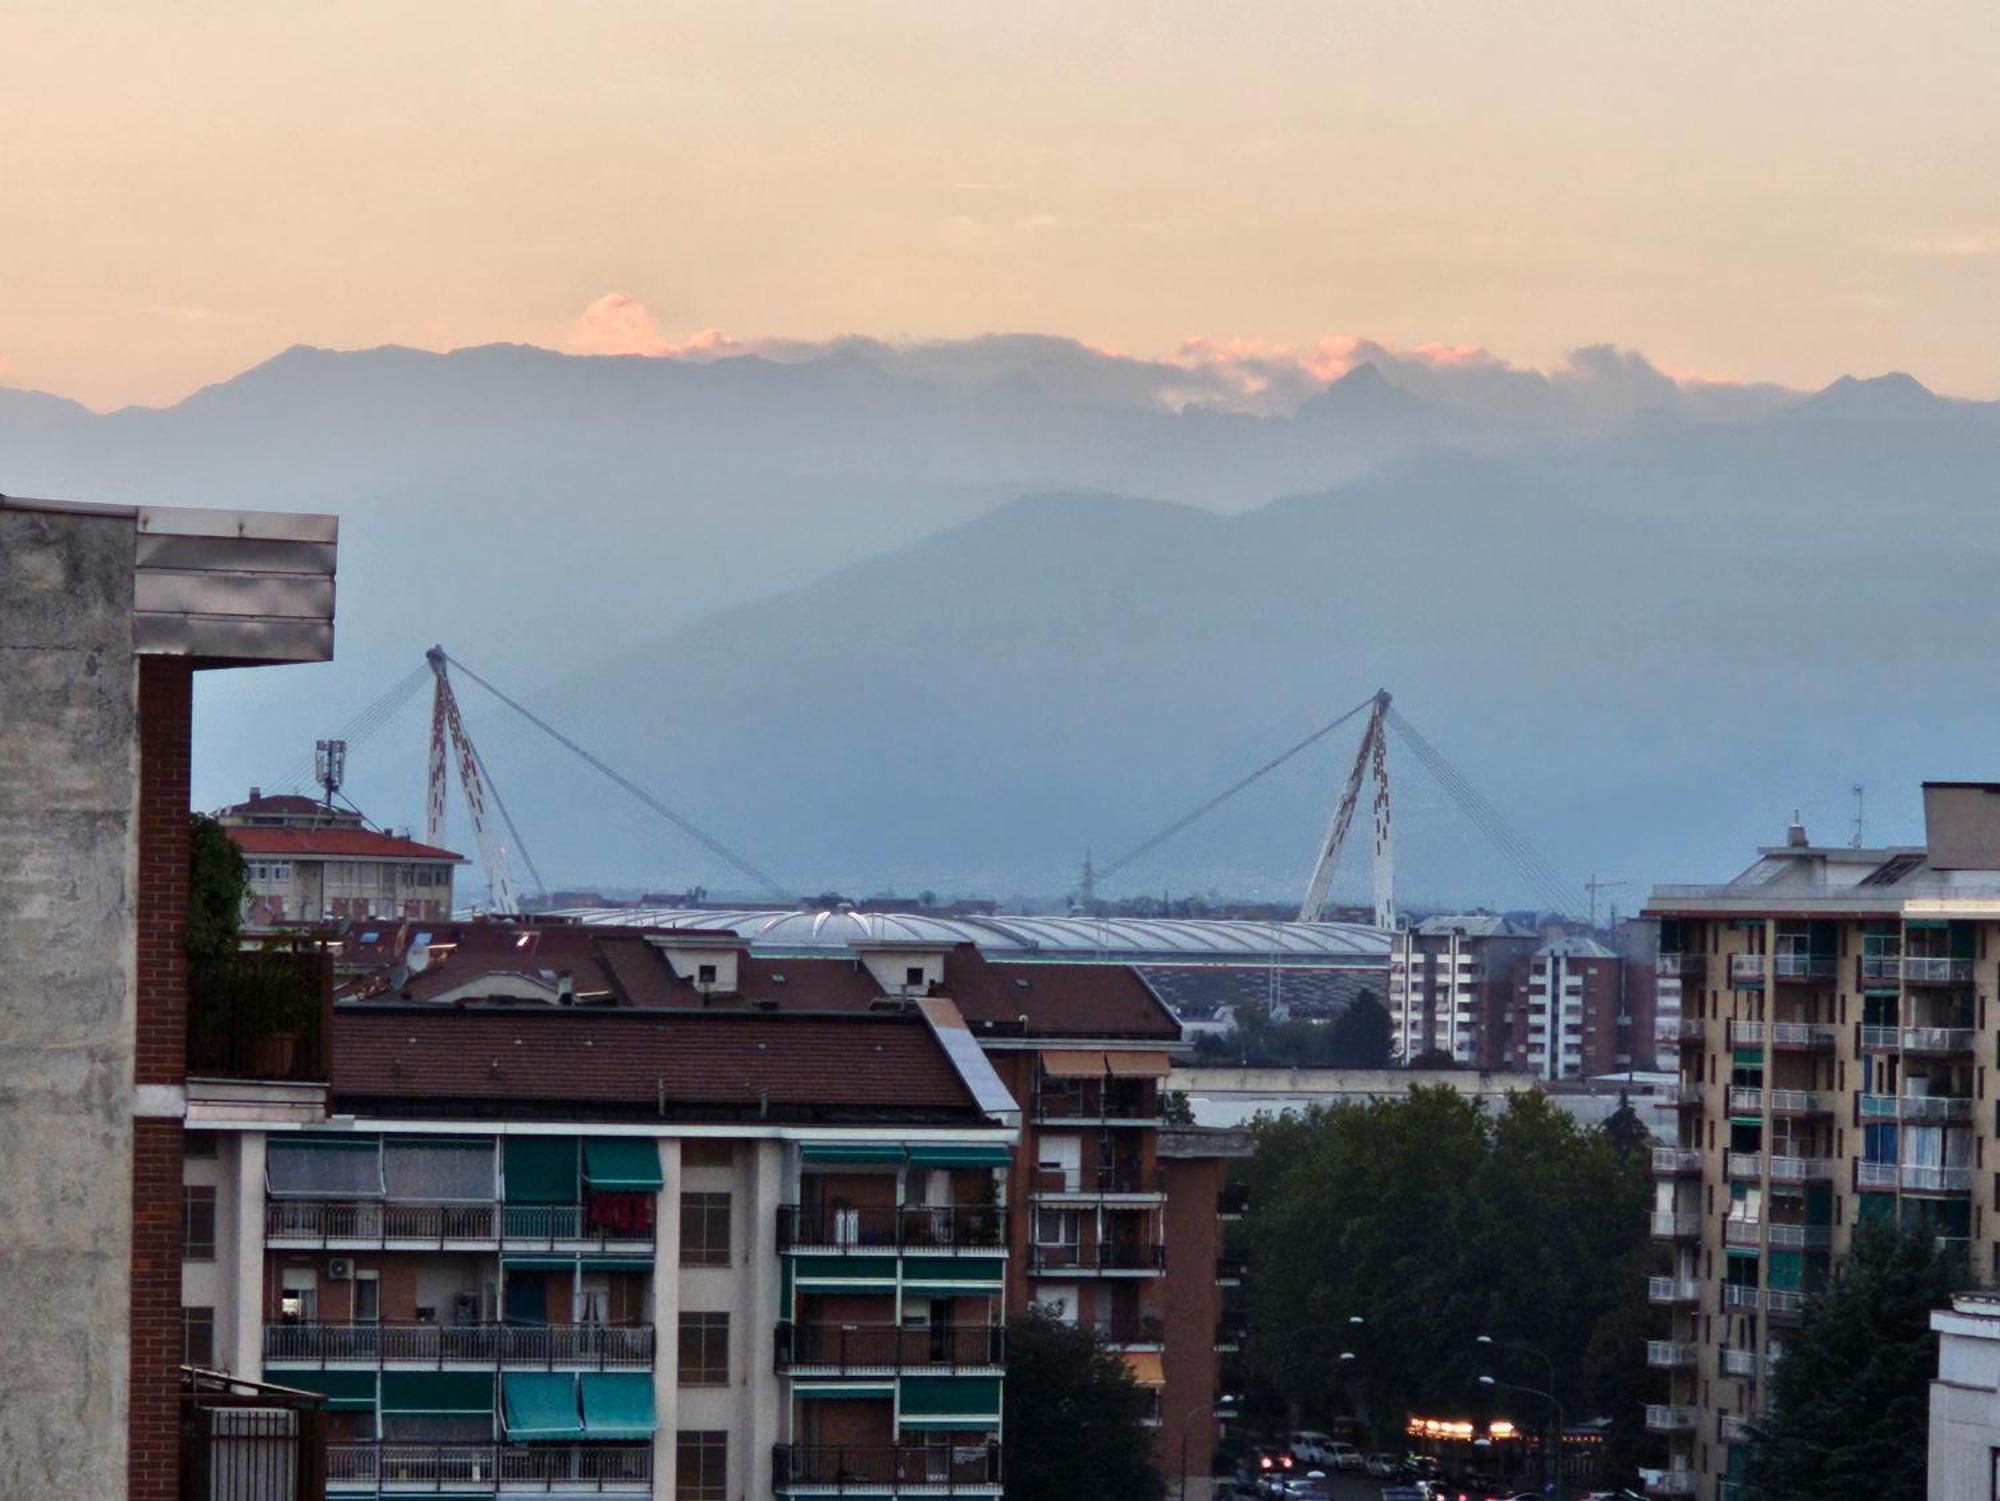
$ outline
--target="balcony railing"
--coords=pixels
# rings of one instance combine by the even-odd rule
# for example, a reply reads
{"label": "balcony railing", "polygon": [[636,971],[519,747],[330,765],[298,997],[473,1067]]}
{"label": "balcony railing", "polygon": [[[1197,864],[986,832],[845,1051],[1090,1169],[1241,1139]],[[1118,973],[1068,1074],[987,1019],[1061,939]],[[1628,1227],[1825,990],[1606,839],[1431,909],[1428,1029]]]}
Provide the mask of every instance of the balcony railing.
{"label": "balcony railing", "polygon": [[1834,1164],[1828,1160],[1791,1155],[1775,1154],[1769,1157],[1770,1178],[1773,1183],[1796,1184],[1831,1180],[1834,1175]]}
{"label": "balcony railing", "polygon": [[1903,1095],[1900,1099],[1902,1119],[1910,1121],[1968,1121],[1972,1117],[1974,1101],[1968,1097]]}
{"label": "balcony railing", "polygon": [[1902,1028],[1901,1045],[1905,1052],[1941,1055],[1970,1054],[1974,1048],[1975,1032],[1969,1028],[1919,1027]]}
{"label": "balcony railing", "polygon": [[1793,1089],[1774,1089],[1769,1092],[1769,1110],[1775,1116],[1811,1116],[1831,1113],[1832,1105],[1828,1096],[1812,1091]]}
{"label": "balcony railing", "polygon": [[1753,1284],[1726,1283],[1723,1288],[1723,1305],[1725,1309],[1754,1311],[1760,1306],[1759,1289]]}
{"label": "balcony railing", "polygon": [[1725,1444],[1737,1445],[1751,1443],[1753,1438],[1753,1431],[1749,1420],[1739,1415],[1723,1414],[1720,1418],[1719,1430],[1721,1441]]}
{"label": "balcony railing", "polygon": [[1675,1370],[1692,1368],[1696,1361],[1697,1348],[1693,1343],[1650,1339],[1647,1343],[1647,1365],[1652,1368]]}
{"label": "balcony railing", "polygon": [[1107,1345],[1120,1348],[1161,1345],[1164,1338],[1164,1328],[1160,1319],[1152,1315],[1139,1315],[1130,1317],[1115,1316],[1107,1319],[1078,1319],[1079,1327],[1087,1329]]}
{"label": "balcony railing", "polygon": [[1830,1049],[1836,1045],[1836,1030],[1833,1026],[1813,1023],[1793,1022],[1775,1022],[1770,1025],[1772,1044],[1775,1049],[1809,1050]]}
{"label": "balcony railing", "polygon": [[435,1202],[359,1199],[270,1198],[265,1204],[266,1241],[289,1246],[337,1246],[480,1247],[592,1249],[654,1245],[655,1227],[597,1222],[586,1205],[527,1205],[484,1202]]}
{"label": "balcony railing", "polygon": [[1697,979],[1706,972],[1706,956],[1701,954],[1660,952],[1656,959],[1656,974],[1661,978]]}
{"label": "balcony railing", "polygon": [[1896,1188],[1898,1181],[1898,1169],[1895,1163],[1861,1161],[1856,1166],[1856,1177],[1857,1187],[1864,1189]]}
{"label": "balcony railing", "polygon": [[1725,1155],[1725,1168],[1728,1179],[1739,1181],[1755,1181],[1761,1179],[1763,1168],[1761,1153],[1732,1151]]}
{"label": "balcony railing", "polygon": [[1832,1230],[1830,1225],[1774,1221],[1769,1224],[1767,1242],[1772,1249],[1823,1249],[1831,1246]]}
{"label": "balcony railing", "polygon": [[1087,1168],[1053,1168],[1044,1166],[1036,1169],[1032,1182],[1032,1193],[1037,1196],[1143,1196],[1156,1197],[1165,1193],[1164,1176],[1156,1171],[1146,1171],[1137,1167]]}
{"label": "balcony railing", "polygon": [[331,1492],[457,1492],[473,1486],[516,1492],[564,1492],[643,1493],[651,1491],[653,1446],[646,1444],[507,1445],[486,1443],[446,1443],[352,1442],[327,1444],[327,1485]]}
{"label": "balcony railing", "polygon": [[1782,1322],[1792,1322],[1798,1319],[1802,1310],[1804,1293],[1795,1290],[1772,1288],[1765,1291],[1763,1301],[1764,1310],[1773,1319]]}
{"label": "balcony railing", "polygon": [[1973,959],[1967,958],[1904,955],[1901,962],[1901,976],[1905,983],[1915,985],[1967,985],[1973,981]]}
{"label": "balcony railing", "polygon": [[1654,1176],[1667,1177],[1699,1173],[1702,1165],[1702,1153],[1695,1148],[1656,1147],[1651,1150],[1651,1171]]}
{"label": "balcony railing", "polygon": [[1240,1319],[1225,1319],[1217,1324],[1214,1337],[1215,1348],[1220,1351],[1233,1351],[1239,1349],[1247,1336],[1247,1324]]}
{"label": "balcony railing", "polygon": [[1764,1090],[1759,1086],[1731,1085],[1728,1092],[1728,1106],[1731,1113],[1737,1115],[1762,1115],[1765,1107]]}
{"label": "balcony railing", "polygon": [[999,1325],[982,1325],[913,1327],[891,1324],[839,1324],[819,1322],[798,1324],[780,1323],[774,1333],[774,1367],[779,1372],[810,1370],[832,1373],[988,1369],[1004,1366],[1005,1330]]}
{"label": "balcony railing", "polygon": [[1672,1434],[1693,1432],[1696,1426],[1696,1413],[1694,1407],[1660,1404],[1647,1404],[1645,1411],[1645,1428],[1650,1432]]}
{"label": "balcony railing", "polygon": [[573,1324],[543,1325],[307,1322],[292,1324],[266,1324],[263,1334],[264,1360],[273,1365],[449,1366],[474,1365],[548,1369],[650,1369],[654,1363],[655,1333],[651,1324],[619,1325]]}
{"label": "balcony railing", "polygon": [[1248,1212],[1250,1205],[1250,1192],[1247,1184],[1227,1184],[1218,1192],[1217,1207],[1218,1216],[1225,1218],[1240,1217]]}
{"label": "balcony railing", "polygon": [[1720,1363],[1723,1374],[1733,1377],[1753,1378],[1762,1374],[1758,1357],[1754,1350],[1735,1348],[1726,1348],[1721,1352]]}
{"label": "balcony railing", "polygon": [[1730,986],[1738,988],[1762,987],[1765,979],[1765,959],[1763,955],[1747,954],[1730,955],[1728,971]]}
{"label": "balcony railing", "polygon": [[1902,1188],[1923,1192],[1969,1192],[1972,1185],[1972,1168],[1962,1166],[1940,1166],[1905,1164],[1900,1168],[1900,1180]]}
{"label": "balcony railing", "polygon": [[1002,1473],[1000,1445],[992,1443],[950,1447],[923,1445],[842,1446],[775,1445],[773,1451],[773,1488],[779,1495],[865,1493],[872,1495],[991,1494],[1000,1490]]}
{"label": "balcony railing", "polygon": [[1700,1284],[1696,1279],[1654,1275],[1647,1278],[1649,1303],[1660,1306],[1685,1306],[1698,1304],[1700,1299]]}
{"label": "balcony railing", "polygon": [[1759,1219],[1752,1219],[1733,1216],[1726,1219],[1724,1225],[1724,1244],[1741,1247],[1755,1247],[1762,1245],[1762,1230],[1763,1222]]}
{"label": "balcony railing", "polygon": [[779,1207],[777,1231],[779,1250],[875,1251],[893,1249],[916,1251],[1000,1250],[1006,1246],[1006,1212],[997,1206],[854,1206],[788,1205]]}
{"label": "balcony railing", "polygon": [[179,1449],[180,1495],[205,1501],[263,1501],[278,1495],[296,1501],[319,1501],[324,1494],[326,1409],[320,1399],[284,1389],[183,1368],[180,1404]]}
{"label": "balcony railing", "polygon": [[1667,1469],[1656,1473],[1647,1484],[1648,1495],[1673,1498],[1692,1497],[1697,1493],[1696,1474],[1689,1469]]}
{"label": "balcony railing", "polygon": [[1036,1121],[1065,1121],[1144,1125],[1157,1123],[1161,1108],[1158,1098],[1138,1089],[1080,1093],[1057,1089],[1038,1091],[1033,1104]]}
{"label": "balcony railing", "polygon": [[1166,1251],[1165,1244],[1135,1244],[1103,1243],[1089,1246],[1072,1244],[1032,1245],[1030,1249],[1030,1269],[1037,1273],[1073,1272],[1086,1274],[1107,1272],[1158,1273],[1164,1270]]}
{"label": "balcony railing", "polygon": [[1654,1238],[1675,1240],[1692,1239],[1699,1235],[1702,1217],[1699,1212],[1654,1211],[1651,1215],[1651,1233]]}
{"label": "balcony railing", "polygon": [[1726,1033],[1728,1045],[1733,1048],[1761,1048],[1764,1040],[1764,1026],[1762,1022],[1733,1020],[1727,1023]]}
{"label": "balcony railing", "polygon": [[1969,1257],[1972,1242],[1969,1237],[1937,1236],[1933,1238],[1934,1253],[1941,1256],[1956,1255]]}
{"label": "balcony railing", "polygon": [[1881,982],[1892,983],[1900,980],[1902,972],[1902,960],[1900,955],[1865,954],[1860,957],[1860,978],[1863,983]]}
{"label": "balcony railing", "polygon": [[1246,1274],[1247,1268],[1247,1258],[1239,1255],[1222,1255],[1217,1257],[1215,1265],[1215,1279],[1218,1284],[1230,1285],[1240,1283]]}
{"label": "balcony railing", "polygon": [[1780,981],[1821,981],[1833,979],[1837,971],[1836,955],[1792,952],[1781,952],[1771,956],[1772,974]]}
{"label": "balcony railing", "polygon": [[185,1061],[189,1076],[277,1082],[325,1082],[329,1078],[328,1040],[331,1034],[332,962],[330,954],[316,947],[268,946],[232,952],[218,959],[193,961],[189,964]]}
{"label": "balcony railing", "polygon": [[1899,1047],[1900,1039],[1899,1030],[1895,1025],[1863,1024],[1859,1026],[1859,1046],[1864,1051],[1894,1051]]}

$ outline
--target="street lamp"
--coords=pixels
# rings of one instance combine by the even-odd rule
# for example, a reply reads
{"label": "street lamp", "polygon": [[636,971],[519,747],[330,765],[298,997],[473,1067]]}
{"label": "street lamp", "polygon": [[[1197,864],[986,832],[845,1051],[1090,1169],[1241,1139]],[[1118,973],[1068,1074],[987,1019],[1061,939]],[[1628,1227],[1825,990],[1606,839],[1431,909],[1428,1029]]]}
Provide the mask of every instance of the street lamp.
{"label": "street lamp", "polygon": [[[1549,1373],[1549,1390],[1498,1381],[1490,1375],[1482,1374],[1477,1378],[1480,1385],[1490,1389],[1506,1389],[1541,1398],[1549,1404],[1552,1417],[1552,1429],[1545,1434],[1542,1453],[1543,1489],[1552,1492],[1555,1501],[1561,1501],[1563,1483],[1560,1450],[1563,1426],[1561,1407],[1554,1393],[1554,1362],[1545,1353],[1528,1346],[1519,1346],[1543,1358]],[[1498,1348],[1489,1336],[1479,1335],[1475,1343],[1490,1350]]]}
{"label": "street lamp", "polygon": [[1180,1466],[1179,1501],[1187,1501],[1188,1463],[1188,1433],[1193,1421],[1204,1414],[1211,1414],[1224,1421],[1237,1416],[1233,1406],[1239,1399],[1232,1394],[1220,1394],[1210,1402],[1201,1404],[1190,1410],[1182,1420],[1180,1436]]}

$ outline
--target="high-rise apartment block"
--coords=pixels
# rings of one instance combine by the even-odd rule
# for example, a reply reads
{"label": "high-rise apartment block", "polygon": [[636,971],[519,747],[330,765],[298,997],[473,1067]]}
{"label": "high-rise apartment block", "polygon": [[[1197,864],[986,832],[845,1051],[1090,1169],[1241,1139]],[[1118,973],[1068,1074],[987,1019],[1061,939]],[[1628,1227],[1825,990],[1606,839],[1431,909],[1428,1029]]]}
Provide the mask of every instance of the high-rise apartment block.
{"label": "high-rise apartment block", "polygon": [[1508,1053],[1508,1013],[1513,994],[1516,961],[1529,955],[1541,942],[1540,935],[1499,916],[1477,914],[1428,918],[1397,934],[1389,954],[1388,999],[1393,1053],[1406,1064],[1438,1054],[1459,1064],[1487,1068],[1504,1067]]}
{"label": "high-rise apartment block", "polygon": [[1986,1161],[1996,1125],[1990,1078],[2000,1056],[2000,784],[1926,783],[1924,846],[1868,849],[1812,845],[1798,826],[1734,880],[1720,885],[1656,887],[1646,911],[1661,921],[1659,973],[1678,982],[1678,1015],[1670,1020],[1662,994],[1661,1038],[1678,1044],[1679,1141],[1654,1151],[1653,1236],[1672,1250],[1672,1269],[1648,1284],[1671,1329],[1648,1347],[1649,1362],[1663,1373],[1667,1400],[1647,1408],[1647,1426],[1670,1438],[1673,1460],[1654,1491],[1706,1498],[1730,1497],[1751,1423],[1769,1402],[1769,1376],[1808,1293],[1823,1285],[1858,1225],[1881,1222],[1921,1228],[1969,1258],[1973,1277],[2000,1271],[1995,1201],[2000,1155]]}
{"label": "high-rise apartment block", "polygon": [[1630,1063],[1621,1021],[1624,966],[1618,955],[1592,938],[1575,936],[1550,940],[1524,959],[1518,959],[1509,1013],[1508,1062],[1544,1081],[1581,1079],[1613,1071]]}

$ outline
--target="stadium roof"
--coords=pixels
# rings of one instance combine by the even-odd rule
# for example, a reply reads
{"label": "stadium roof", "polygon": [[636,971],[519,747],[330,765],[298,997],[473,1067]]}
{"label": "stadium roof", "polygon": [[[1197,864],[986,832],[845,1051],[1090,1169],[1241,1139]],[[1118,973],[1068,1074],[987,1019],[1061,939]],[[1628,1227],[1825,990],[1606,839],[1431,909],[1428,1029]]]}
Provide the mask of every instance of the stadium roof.
{"label": "stadium roof", "polygon": [[1391,936],[1367,924],[1112,917],[938,915],[900,912],[781,910],[766,909],[694,910],[619,907],[570,909],[537,915],[597,925],[736,932],[757,952],[812,954],[889,945],[973,945],[995,961],[1047,959],[1081,962],[1381,967],[1386,964]]}

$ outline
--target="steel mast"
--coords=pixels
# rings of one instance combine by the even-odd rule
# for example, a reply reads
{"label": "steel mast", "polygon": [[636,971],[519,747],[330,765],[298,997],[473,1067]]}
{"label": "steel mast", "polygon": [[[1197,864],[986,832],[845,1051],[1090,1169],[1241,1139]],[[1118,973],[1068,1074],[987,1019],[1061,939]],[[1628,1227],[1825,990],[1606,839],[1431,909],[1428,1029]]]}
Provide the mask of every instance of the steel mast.
{"label": "steel mast", "polygon": [[492,911],[495,915],[519,915],[519,909],[505,847],[496,837],[487,812],[487,792],[477,757],[463,725],[457,701],[447,674],[447,658],[441,646],[435,645],[425,654],[435,683],[428,765],[427,843],[440,846],[445,836],[447,764],[445,744],[447,734],[451,740],[472,826],[490,884]]}
{"label": "steel mast", "polygon": [[1322,920],[1335,869],[1357,807],[1363,779],[1372,774],[1374,786],[1373,807],[1372,893],[1376,926],[1389,930],[1396,926],[1394,887],[1393,832],[1384,725],[1392,697],[1385,688],[1374,696],[1371,711],[1341,796],[1335,808],[1298,915],[1299,922],[1316,922]]}

